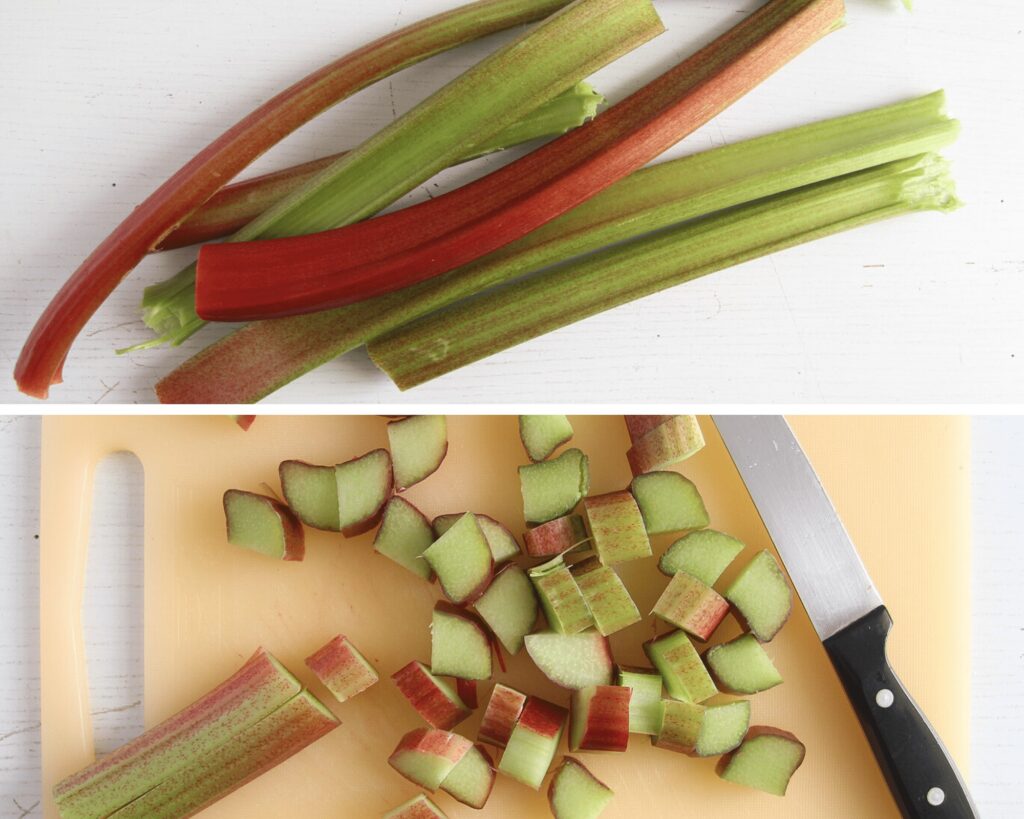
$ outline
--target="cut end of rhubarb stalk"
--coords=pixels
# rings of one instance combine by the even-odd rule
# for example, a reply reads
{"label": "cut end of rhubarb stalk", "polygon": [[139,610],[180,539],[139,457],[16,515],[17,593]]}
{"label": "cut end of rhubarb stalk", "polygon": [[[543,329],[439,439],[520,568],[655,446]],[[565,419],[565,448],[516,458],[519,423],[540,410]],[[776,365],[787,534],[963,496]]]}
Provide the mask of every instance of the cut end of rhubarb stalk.
{"label": "cut end of rhubarb stalk", "polygon": [[421,717],[432,727],[444,730],[451,730],[471,714],[471,710],[449,683],[435,676],[421,662],[413,661],[392,675],[392,679],[399,690]]}
{"label": "cut end of rhubarb stalk", "polygon": [[[519,555],[521,551],[518,542],[509,530],[497,520],[486,515],[476,514],[476,519],[488,543],[495,564],[503,563]],[[442,514],[434,518],[432,526],[438,538],[450,529],[465,513]]]}
{"label": "cut end of rhubarb stalk", "polygon": [[374,667],[355,647],[345,636],[338,635],[315,653],[305,660],[306,664],[339,702],[343,702],[361,693],[378,682],[379,677]]}
{"label": "cut end of rhubarb stalk", "polygon": [[484,628],[471,613],[442,601],[436,604],[433,613],[431,627],[431,672],[436,675],[445,675],[474,680],[488,679],[492,673],[492,660],[490,640]]}
{"label": "cut end of rhubarb stalk", "polygon": [[553,460],[519,467],[519,473],[525,520],[529,523],[543,523],[568,514],[572,511],[589,490],[589,468],[587,456],[578,449],[573,448],[566,451]]}
{"label": "cut end of rhubarb stalk", "polygon": [[294,561],[302,560],[305,552],[303,531],[298,519],[288,507],[273,498],[241,490],[232,489],[225,492],[223,499],[227,528],[227,538],[230,543],[241,546],[273,558]]}
{"label": "cut end of rhubarb stalk", "polygon": [[299,519],[307,525],[317,529],[332,531],[340,531],[341,527],[339,513],[338,488],[334,466],[319,466],[296,460],[289,460],[281,463],[279,467],[279,475],[283,493],[288,505]]}
{"label": "cut end of rhubarb stalk", "polygon": [[636,441],[627,453],[627,459],[635,476],[656,470],[660,470],[680,462],[694,455],[704,447],[705,441],[696,416],[690,415],[679,415],[671,417],[649,431]]}
{"label": "cut end of rhubarb stalk", "polygon": [[732,603],[757,639],[766,642],[771,641],[788,619],[792,609],[792,592],[779,564],[771,553],[765,550],[755,556],[725,591],[724,596]]}
{"label": "cut end of rhubarb stalk", "polygon": [[566,755],[552,778],[548,792],[549,803],[555,819],[597,819],[603,813],[614,797],[614,792],[605,784],[599,780],[578,760]]}
{"label": "cut end of rhubarb stalk", "polygon": [[676,572],[655,605],[653,612],[656,616],[702,641],[707,641],[729,611],[729,603],[711,588],[696,578],[684,572]]}
{"label": "cut end of rhubarb stalk", "polygon": [[474,601],[487,589],[492,579],[494,563],[489,544],[473,513],[467,513],[421,554],[423,558],[436,574],[446,597],[454,603],[462,604]]}
{"label": "cut end of rhubarb stalk", "polygon": [[553,557],[581,547],[590,541],[581,515],[572,514],[556,518],[528,529],[524,534],[525,552],[529,557]]}
{"label": "cut end of rhubarb stalk", "polygon": [[569,745],[571,751],[584,750],[626,752],[630,730],[630,701],[632,692],[631,688],[615,685],[600,685],[588,687],[572,692]]}
{"label": "cut end of rhubarb stalk", "polygon": [[420,728],[409,732],[400,741],[388,761],[391,766],[411,782],[431,792],[436,791],[458,763],[473,747],[472,742],[464,737],[447,731],[429,728]]}
{"label": "cut end of rhubarb stalk", "polygon": [[627,491],[620,491],[585,498],[584,508],[593,546],[602,564],[611,565],[651,556],[651,547],[639,508],[632,494]]}
{"label": "cut end of rhubarb stalk", "polygon": [[387,431],[394,468],[396,489],[402,491],[425,479],[439,468],[446,455],[448,447],[446,419],[444,415],[414,416],[387,423]]}
{"label": "cut end of rhubarb stalk", "polygon": [[579,689],[594,685],[611,685],[613,673],[613,661],[608,640],[596,631],[589,630],[575,634],[560,634],[556,632],[544,632],[528,635],[524,638],[527,651],[539,669],[555,684],[571,689]]}
{"label": "cut end of rhubarb stalk", "polygon": [[557,448],[572,439],[573,429],[566,415],[520,415],[519,420],[520,437],[530,461],[537,462],[543,461],[554,452]]}
{"label": "cut end of rhubarb stalk", "polygon": [[529,576],[535,588],[547,621],[550,628],[559,633],[566,634],[575,634],[593,625],[594,621],[584,596],[570,570],[565,564],[563,558],[560,556],[530,570]]}
{"label": "cut end of rhubarb stalk", "polygon": [[524,570],[515,564],[510,564],[501,570],[494,578],[487,590],[475,601],[474,608],[508,652],[514,656],[523,646],[523,638],[533,630],[539,611],[539,605],[532,583]]}
{"label": "cut end of rhubarb stalk", "polygon": [[631,483],[630,489],[640,509],[647,532],[653,534],[705,528],[709,522],[709,516],[696,486],[683,476],[675,472],[655,471],[636,476]]}
{"label": "cut end of rhubarb stalk", "polygon": [[762,644],[749,633],[726,643],[710,648],[706,655],[707,664],[722,689],[739,694],[751,694],[766,690],[782,683],[783,679]]}
{"label": "cut end of rhubarb stalk", "polygon": [[659,560],[659,571],[670,576],[683,570],[709,586],[714,584],[732,561],[742,552],[745,546],[740,540],[723,533],[711,529],[692,532],[676,541],[669,547]]}
{"label": "cut end of rhubarb stalk", "polygon": [[376,534],[374,542],[374,550],[389,558],[410,571],[428,581],[432,579],[433,573],[429,564],[422,557],[423,552],[434,542],[433,530],[427,518],[414,506],[402,497],[393,495],[388,501],[384,509],[381,525]]}
{"label": "cut end of rhubarb stalk", "polygon": [[477,810],[484,808],[492,791],[496,775],[493,761],[486,749],[479,745],[474,745],[462,758],[440,784],[441,789],[458,801]]}
{"label": "cut end of rhubarb stalk", "polygon": [[482,719],[478,734],[479,740],[499,748],[505,747],[512,732],[527,701],[526,695],[498,682],[493,689]]}
{"label": "cut end of rhubarb stalk", "polygon": [[539,789],[555,755],[566,721],[567,713],[564,708],[537,697],[529,697],[513,729],[500,761],[498,770],[503,773],[535,790]]}
{"label": "cut end of rhubarb stalk", "polygon": [[660,673],[668,693],[674,699],[696,703],[701,703],[718,693],[713,681],[696,650],[687,635],[681,631],[673,631],[647,642],[643,646],[645,653]]}
{"label": "cut end of rhubarb stalk", "polygon": [[783,730],[764,726],[751,727],[746,739],[736,751],[720,761],[718,772],[722,779],[779,796],[784,796],[792,776],[802,763],[806,752],[805,746],[792,734]]}
{"label": "cut end of rhubarb stalk", "polygon": [[613,568],[601,564],[597,558],[590,558],[575,565],[571,571],[578,587],[583,596],[598,631],[603,635],[608,636],[641,620],[641,615],[626,586]]}
{"label": "cut end of rhubarb stalk", "polygon": [[385,505],[393,490],[393,479],[391,458],[387,450],[377,449],[335,467],[340,526],[343,536],[353,537],[370,530],[380,521]]}

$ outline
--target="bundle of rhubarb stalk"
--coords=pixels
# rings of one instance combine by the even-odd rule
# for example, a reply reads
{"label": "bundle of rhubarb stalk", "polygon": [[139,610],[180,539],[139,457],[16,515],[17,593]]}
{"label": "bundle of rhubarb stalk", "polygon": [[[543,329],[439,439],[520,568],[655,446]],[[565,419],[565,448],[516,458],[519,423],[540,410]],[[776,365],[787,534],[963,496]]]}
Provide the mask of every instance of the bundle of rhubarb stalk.
{"label": "bundle of rhubarb stalk", "polygon": [[[228,489],[223,500],[228,542],[276,560],[304,559],[304,526],[352,537],[376,528],[373,549],[429,584],[436,580],[442,597],[423,613],[423,628],[430,630],[430,662],[413,656],[389,677],[424,724],[396,738],[391,758],[379,760],[431,795],[439,790],[477,810],[486,806],[498,773],[537,791],[554,768],[547,790],[552,813],[559,819],[595,819],[611,804],[615,794],[574,755],[555,760],[564,733],[570,752],[627,752],[630,735],[647,735],[654,746],[694,757],[721,757],[716,770],[721,779],[781,797],[806,754],[802,741],[782,728],[753,724],[751,696],[783,683],[767,647],[792,611],[792,591],[772,551],[748,553],[740,540],[714,529],[697,486],[671,467],[701,451],[705,440],[694,416],[626,416],[632,481],[626,490],[590,495],[588,456],[570,444],[574,430],[566,416],[520,416],[520,437],[530,462],[518,469],[526,529],[522,541],[492,517],[467,511],[428,518],[401,493],[437,471],[447,454],[447,424],[444,416],[412,416],[388,422],[388,446],[334,466],[287,460],[280,464],[281,496]],[[235,675],[176,715],[56,786],[54,795],[61,817],[183,817],[192,815],[305,748],[340,724],[334,713],[262,647]],[[649,614],[669,629],[643,643],[648,667],[616,664],[608,637],[644,619],[622,572],[624,564],[653,558],[651,535],[680,535],[660,556],[657,569],[668,578]],[[344,636],[339,634],[305,660],[318,685],[341,704],[379,682],[378,669]],[[480,707],[477,685],[505,672],[504,655],[525,651],[538,670],[566,694],[560,703],[495,682],[474,740],[454,730]],[[444,817],[426,792],[386,814],[390,817]],[[700,651],[731,612],[743,626],[743,634]],[[372,657],[381,647],[363,646]]]}
{"label": "bundle of rhubarb stalk", "polygon": [[[769,0],[716,40],[599,114],[602,97],[583,79],[664,31],[650,0],[479,0],[389,34],[341,58],[277,95],[194,158],[132,213],[73,274],[39,319],[19,358],[14,376],[22,392],[42,398],[60,378],[73,341],[97,308],[148,252],[202,242],[197,262],[144,294],[143,319],[157,336],[130,349],[182,343],[211,321],[248,322],[177,367],[155,386],[161,402],[238,403],[257,401],[310,370],[361,345],[402,390],[598,312],[761,255],[872,222],[918,210],[951,210],[957,203],[946,163],[933,153],[955,139],[958,124],[944,115],[941,92],[644,167],[844,22],[843,0]],[[373,82],[446,49],[529,21],[535,25],[351,151],[223,188],[259,155],[317,114]],[[555,136],[539,148],[477,180],[409,208],[375,215],[451,164],[516,144]]]}

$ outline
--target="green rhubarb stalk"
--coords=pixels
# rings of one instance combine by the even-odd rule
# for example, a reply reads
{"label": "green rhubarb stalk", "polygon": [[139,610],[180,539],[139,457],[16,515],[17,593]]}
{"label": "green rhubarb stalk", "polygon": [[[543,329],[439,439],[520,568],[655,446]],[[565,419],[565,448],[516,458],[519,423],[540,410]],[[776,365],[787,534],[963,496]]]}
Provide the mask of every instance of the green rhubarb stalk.
{"label": "green rhubarb stalk", "polygon": [[957,203],[946,163],[932,153],[786,192],[624,244],[475,298],[423,318],[369,343],[370,358],[404,390],[510,347],[621,304],[770,253],[863,224],[917,210],[951,210]]}
{"label": "green rhubarb stalk", "polygon": [[315,697],[307,691],[303,691],[269,715],[209,753],[189,753],[186,765],[162,781],[159,785],[111,815],[111,819],[176,819],[191,816],[284,761],[338,726],[340,721]]}
{"label": "green rhubarb stalk", "polygon": [[[159,244],[154,250],[165,250],[215,240],[235,232],[308,182],[348,152],[341,152],[229,185],[219,191]],[[591,119],[605,100],[589,83],[579,82],[571,88],[532,111],[485,142],[476,146],[458,161],[466,161],[540,138],[557,136]],[[143,299],[144,318],[149,322],[151,312],[160,307],[159,290],[148,287]],[[159,322],[158,312],[152,319]],[[205,323],[195,317],[200,326]],[[136,349],[151,345],[139,345]]]}
{"label": "green rhubarb stalk", "polygon": [[212,691],[178,713],[91,765],[59,782],[54,788],[54,796],[62,819],[91,819],[98,816],[106,816],[159,784],[163,779],[188,763],[188,754],[209,752],[273,712],[300,692],[299,682],[271,655],[261,648],[239,671]]}
{"label": "green rhubarb stalk", "polygon": [[[539,106],[607,64],[665,31],[650,0],[576,0],[477,64],[321,172],[315,178],[231,236],[228,241],[246,241],[316,233],[356,222],[375,214],[520,119],[523,112]],[[195,267],[193,263],[154,292],[150,300],[177,296],[166,315],[148,317],[163,333],[176,337],[174,322],[192,327],[191,317],[181,314],[180,304],[194,288]]]}
{"label": "green rhubarb stalk", "polygon": [[474,263],[404,290],[321,313],[249,324],[213,344],[173,371],[157,385],[157,396],[165,403],[244,403],[257,401],[305,373],[386,332],[465,297],[537,269],[688,219],[817,181],[940,148],[955,139],[959,124],[944,115],[945,96],[941,91],[912,100],[782,131],[643,169],[534,232]]}

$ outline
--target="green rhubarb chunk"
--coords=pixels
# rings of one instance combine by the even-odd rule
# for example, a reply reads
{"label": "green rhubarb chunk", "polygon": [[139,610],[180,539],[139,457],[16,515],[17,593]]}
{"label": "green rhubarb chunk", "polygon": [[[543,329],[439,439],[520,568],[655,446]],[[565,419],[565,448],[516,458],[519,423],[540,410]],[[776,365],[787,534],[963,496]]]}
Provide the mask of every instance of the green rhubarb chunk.
{"label": "green rhubarb chunk", "polygon": [[392,491],[393,481],[391,457],[386,450],[377,449],[335,467],[335,476],[337,487],[340,524],[343,533],[357,534],[367,530],[375,523]]}
{"label": "green rhubarb chunk", "polygon": [[653,742],[658,747],[688,754],[693,752],[699,740],[705,711],[704,706],[692,702],[666,699],[661,702],[661,719],[658,730]]}
{"label": "green rhubarb chunk", "polygon": [[701,703],[718,693],[713,681],[694,646],[685,632],[676,630],[644,644],[643,648],[648,657],[661,674],[666,690],[672,698],[695,703]]}
{"label": "green rhubarb chunk", "polygon": [[279,473],[283,494],[289,506],[300,520],[307,525],[317,529],[332,531],[340,531],[341,527],[339,514],[338,491],[334,467],[313,465],[297,460],[290,460],[280,463]]}
{"label": "green rhubarb chunk", "polygon": [[699,757],[719,756],[735,749],[740,745],[748,731],[750,716],[750,702],[743,700],[705,707],[702,725],[699,739],[693,753]]}
{"label": "green rhubarb chunk", "polygon": [[537,619],[539,608],[537,597],[532,583],[526,572],[516,564],[510,564],[497,574],[485,592],[474,603],[475,609],[504,647],[511,654],[516,654],[521,650],[524,637],[532,631]]}
{"label": "green rhubarb chunk", "polygon": [[656,616],[702,641],[707,641],[729,611],[729,603],[715,591],[698,579],[685,572],[676,572],[654,606],[653,612]]}
{"label": "green rhubarb chunk", "polygon": [[593,546],[602,564],[611,565],[651,556],[652,549],[638,505],[629,491],[619,491],[585,498],[584,508]]}
{"label": "green rhubarb chunk", "polygon": [[729,535],[709,529],[689,533],[672,544],[659,560],[659,571],[670,576],[683,570],[709,586],[714,584],[729,565],[746,546],[740,541]]}
{"label": "green rhubarb chunk", "polygon": [[422,557],[423,553],[434,541],[433,529],[427,519],[416,507],[400,496],[392,496],[385,507],[381,524],[375,536],[374,550],[428,581],[432,575],[430,564]]}
{"label": "green rhubarb chunk", "polygon": [[389,764],[410,781],[432,792],[436,790],[457,764],[473,746],[469,740],[457,734],[444,730],[431,728],[419,728],[411,731],[401,738],[388,760]]}
{"label": "green rhubarb chunk", "polygon": [[520,436],[527,454],[533,462],[543,461],[560,446],[570,440],[573,435],[573,429],[566,415],[520,415],[519,420]]}
{"label": "green rhubarb chunk", "polygon": [[106,816],[153,788],[190,762],[193,757],[209,753],[279,708],[299,693],[301,686],[297,679],[267,651],[259,649],[237,673],[187,707],[77,773],[65,778],[54,787],[53,796],[64,819],[90,819],[97,816]]}
{"label": "green rhubarb chunk", "polygon": [[385,814],[382,819],[447,819],[446,814],[433,802],[425,795],[421,793]]}
{"label": "green rhubarb chunk", "polygon": [[253,779],[286,760],[339,725],[339,720],[308,691],[303,691],[256,723],[209,752],[198,755],[189,750],[187,764],[163,779],[156,787],[109,816],[119,819],[178,819],[197,813]]}
{"label": "green rhubarb chunk", "polygon": [[754,557],[725,591],[724,595],[737,609],[757,639],[766,642],[771,640],[783,626],[791,613],[792,605],[792,593],[780,566],[772,554],[765,549]]}
{"label": "green rhubarb chunk", "polygon": [[447,675],[469,680],[479,680],[491,678],[492,670],[491,644],[486,633],[470,614],[439,601],[434,608],[431,625],[431,672],[436,675]]}
{"label": "green rhubarb chunk", "polygon": [[565,564],[563,558],[560,556],[530,570],[529,575],[536,591],[549,626],[554,631],[565,634],[574,634],[584,630],[594,624],[593,618],[584,596],[570,570]]}
{"label": "green rhubarb chunk", "polygon": [[549,769],[565,727],[567,714],[565,709],[536,697],[529,697],[513,729],[499,763],[498,771],[533,789],[539,789]]}
{"label": "green rhubarb chunk", "polygon": [[740,694],[751,694],[766,690],[782,683],[783,679],[762,644],[753,635],[745,634],[733,640],[711,648],[706,655],[706,661],[713,674],[723,689]]}
{"label": "green rhubarb chunk", "polygon": [[[476,514],[476,519],[489,545],[495,564],[502,563],[518,556],[521,552],[518,542],[508,529],[496,520],[486,515]],[[462,517],[464,513],[443,514],[434,518],[433,523],[434,532],[439,537],[446,532]]]}
{"label": "green rhubarb chunk", "polygon": [[692,457],[704,447],[705,441],[698,419],[693,415],[673,415],[648,431],[641,437],[634,441],[633,445],[627,452],[627,458],[634,476],[662,469]]}
{"label": "green rhubarb chunk", "polygon": [[603,813],[614,797],[614,792],[605,784],[596,778],[581,762],[570,756],[566,756],[556,771],[550,783],[548,795],[553,816],[557,819],[597,819]]}
{"label": "green rhubarb chunk", "polygon": [[755,727],[750,729],[748,736],[737,750],[724,760],[719,774],[722,779],[779,796],[784,796],[791,778],[803,761],[805,754],[805,747],[793,734],[772,728]]}
{"label": "green rhubarb chunk", "polygon": [[464,603],[474,601],[486,589],[492,577],[493,560],[489,545],[473,513],[467,513],[422,553],[423,558],[436,573],[444,593],[454,603]]}
{"label": "green rhubarb chunk", "polygon": [[446,418],[441,415],[412,416],[388,423],[387,430],[391,455],[394,465],[395,484],[398,490],[403,490],[423,480],[438,469],[446,454],[448,449]]}
{"label": "green rhubarb chunk", "polygon": [[575,634],[562,634],[551,631],[527,635],[524,639],[527,652],[540,670],[553,682],[563,687],[575,690],[596,685],[610,685],[613,677],[613,663],[608,640],[593,629]]}
{"label": "green rhubarb chunk", "polygon": [[618,575],[611,567],[602,565],[596,558],[590,558],[575,565],[571,571],[578,587],[583,596],[598,631],[605,636],[612,634],[640,621],[641,615],[627,588]]}
{"label": "green rhubarb chunk", "polygon": [[629,733],[656,735],[660,727],[662,709],[661,705],[663,684],[661,675],[653,669],[643,669],[619,666],[616,675],[616,685],[632,688],[629,710],[630,716]]}
{"label": "green rhubarb chunk", "polygon": [[493,762],[490,756],[482,746],[476,744],[459,761],[441,783],[440,788],[460,802],[478,810],[484,808],[492,789],[495,776]]}
{"label": "green rhubarb chunk", "polygon": [[553,460],[518,467],[526,522],[541,523],[566,515],[572,511],[589,490],[589,475],[588,458],[577,448],[567,450]]}
{"label": "green rhubarb chunk", "polygon": [[276,559],[301,560],[304,553],[304,538],[300,523],[288,507],[273,498],[232,488],[224,493],[223,502],[227,527],[228,542]]}
{"label": "green rhubarb chunk", "polygon": [[343,702],[361,693],[379,681],[378,671],[372,665],[344,635],[338,635],[316,652],[305,660],[307,666],[339,702]]}
{"label": "green rhubarb chunk", "polygon": [[634,477],[630,489],[640,509],[647,532],[653,534],[703,528],[709,524],[709,516],[696,486],[685,477],[675,472],[650,472]]}

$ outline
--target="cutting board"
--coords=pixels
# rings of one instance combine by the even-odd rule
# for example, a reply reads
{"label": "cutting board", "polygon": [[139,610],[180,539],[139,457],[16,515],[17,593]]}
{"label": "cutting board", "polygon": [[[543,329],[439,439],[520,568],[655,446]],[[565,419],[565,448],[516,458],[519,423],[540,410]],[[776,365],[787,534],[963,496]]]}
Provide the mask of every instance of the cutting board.
{"label": "cutting board", "polygon": [[[384,419],[377,417],[260,417],[247,433],[226,416],[50,417],[44,420],[41,513],[42,745],[46,817],[57,816],[49,793],[55,782],[93,760],[81,611],[94,468],[109,452],[135,452],[145,472],[145,724],[156,724],[232,673],[261,644],[272,651],[334,709],[344,726],[205,812],[208,817],[372,817],[410,797],[418,790],[385,764],[399,736],[421,723],[387,677],[411,659],[429,660],[428,622],[437,590],[371,550],[372,534],[345,540],[339,534],[307,531],[307,558],[301,563],[280,563],[226,543],[220,495],[229,487],[261,491],[264,483],[277,488],[277,464],[288,457],[331,465],[387,443]],[[963,418],[791,418],[896,621],[889,652],[895,665],[963,768],[968,748],[969,579],[968,428]],[[782,800],[723,782],[713,774],[714,760],[697,760],[651,747],[646,737],[632,736],[628,754],[582,753],[585,763],[617,793],[606,817],[701,815],[725,819],[760,817],[855,819],[898,816],[855,718],[801,607],[768,649],[787,682],[753,698],[753,722],[792,730],[808,745],[807,759]],[[449,453],[440,470],[405,494],[429,516],[469,509],[494,516],[519,533],[523,525],[516,467],[525,461],[514,416],[449,417]],[[678,468],[699,485],[714,525],[749,544],[737,565],[770,542],[710,419],[702,420],[708,446]],[[301,662],[338,631],[347,634],[378,668],[382,682],[346,704],[334,703]],[[628,441],[622,419],[615,417],[573,417],[576,445],[589,454],[594,494],[626,486]],[[499,775],[486,814],[501,817],[546,816],[546,797]],[[666,581],[649,559],[620,567],[643,613],[649,611]],[[568,694],[543,678],[523,653],[497,678],[564,704]],[[612,637],[614,655],[620,663],[644,663],[640,645],[656,629],[652,617]],[[451,817],[480,816],[440,793],[436,800]],[[739,630],[729,617],[715,638],[728,640]],[[480,711],[457,729],[475,737]],[[653,540],[656,557],[673,539],[665,534]]]}

